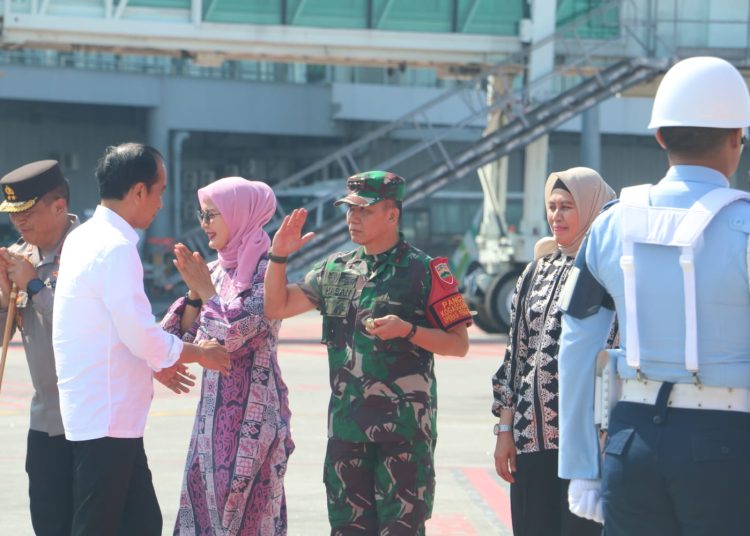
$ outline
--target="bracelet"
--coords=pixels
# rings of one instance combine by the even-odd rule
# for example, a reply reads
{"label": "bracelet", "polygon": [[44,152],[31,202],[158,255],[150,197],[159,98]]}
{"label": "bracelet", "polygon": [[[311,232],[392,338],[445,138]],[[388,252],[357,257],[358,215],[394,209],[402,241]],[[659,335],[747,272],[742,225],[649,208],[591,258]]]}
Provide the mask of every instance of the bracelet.
{"label": "bracelet", "polygon": [[416,333],[417,329],[417,325],[414,323],[412,323],[412,327],[408,333],[404,338],[407,340],[411,340]]}
{"label": "bracelet", "polygon": [[202,307],[203,302],[200,298],[196,299],[191,299],[189,296],[189,291],[184,296],[186,305],[198,308]]}
{"label": "bracelet", "polygon": [[283,264],[287,262],[288,257],[284,256],[277,256],[272,253],[269,250],[268,255],[269,262],[270,261],[276,263]]}

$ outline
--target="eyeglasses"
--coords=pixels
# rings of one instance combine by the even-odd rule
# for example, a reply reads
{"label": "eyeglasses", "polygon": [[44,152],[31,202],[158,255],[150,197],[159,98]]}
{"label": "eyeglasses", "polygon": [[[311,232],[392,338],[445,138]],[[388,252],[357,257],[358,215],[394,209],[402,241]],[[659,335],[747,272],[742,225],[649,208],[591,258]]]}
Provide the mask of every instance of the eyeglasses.
{"label": "eyeglasses", "polygon": [[207,224],[211,222],[214,218],[221,215],[219,212],[205,211],[199,209],[199,210],[195,211],[200,224]]}

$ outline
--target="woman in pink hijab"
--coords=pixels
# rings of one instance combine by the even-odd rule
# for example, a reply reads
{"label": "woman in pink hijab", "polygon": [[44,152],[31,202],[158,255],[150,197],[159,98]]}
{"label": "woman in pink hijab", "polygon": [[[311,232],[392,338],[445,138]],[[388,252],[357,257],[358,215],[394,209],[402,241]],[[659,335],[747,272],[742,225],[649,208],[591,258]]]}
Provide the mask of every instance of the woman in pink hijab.
{"label": "woman in pink hijab", "polygon": [[286,504],[282,483],[287,461],[294,447],[290,436],[287,392],[277,361],[278,322],[263,316],[263,283],[270,240],[263,227],[275,213],[276,201],[271,188],[264,183],[235,177],[221,179],[199,190],[199,221],[208,238],[210,247],[218,251],[218,260],[207,265],[198,253],[190,252],[182,243],[175,246],[175,265],[190,291],[172,305],[163,321],[164,329],[192,343],[215,338],[229,350],[232,367],[227,377],[216,373],[204,373],[194,427],[190,442],[174,534],[283,535],[287,533]]}

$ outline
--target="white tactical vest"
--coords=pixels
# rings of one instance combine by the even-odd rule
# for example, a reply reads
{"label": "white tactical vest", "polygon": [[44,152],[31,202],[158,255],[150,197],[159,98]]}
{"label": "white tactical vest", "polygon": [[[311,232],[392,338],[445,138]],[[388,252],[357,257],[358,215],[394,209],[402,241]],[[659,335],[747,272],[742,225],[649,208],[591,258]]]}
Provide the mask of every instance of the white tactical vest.
{"label": "white tactical vest", "polygon": [[750,200],[750,193],[729,188],[716,188],[700,198],[689,209],[654,206],[650,206],[650,190],[652,185],[647,184],[622,189],[620,200],[620,235],[622,246],[620,265],[623,271],[626,315],[626,360],[628,365],[638,371],[640,378],[640,356],[639,333],[637,320],[636,275],[637,263],[634,254],[634,244],[639,243],[680,248],[679,260],[683,275],[685,310],[685,367],[698,382],[698,337],[694,250],[705,229],[722,208],[740,199]]}

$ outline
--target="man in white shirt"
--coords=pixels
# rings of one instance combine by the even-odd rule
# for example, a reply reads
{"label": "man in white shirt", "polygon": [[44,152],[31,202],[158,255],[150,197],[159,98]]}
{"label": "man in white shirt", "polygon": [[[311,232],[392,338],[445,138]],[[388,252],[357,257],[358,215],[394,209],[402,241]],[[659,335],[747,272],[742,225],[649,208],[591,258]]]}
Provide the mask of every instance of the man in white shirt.
{"label": "man in white shirt", "polygon": [[214,341],[200,345],[189,344],[163,331],[155,321],[143,287],[143,269],[136,246],[138,239],[135,229],[147,229],[162,206],[161,197],[166,188],[166,172],[162,156],[156,149],[140,144],[129,143],[107,149],[96,170],[102,200],[92,218],[69,235],[63,248],[57,282],[53,323],[53,339],[62,417],[66,438],[72,442],[74,462],[72,534],[96,536],[122,534],[145,536],[161,534],[162,519],[143,445],[143,433],[153,393],[153,373],[171,367],[173,381],[179,382],[179,365],[191,362],[226,373],[230,361],[225,349]]}

